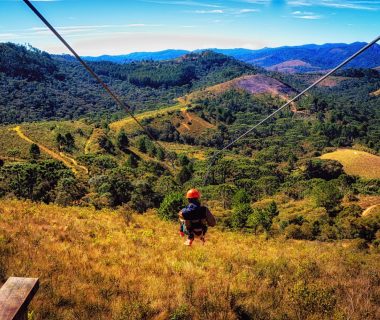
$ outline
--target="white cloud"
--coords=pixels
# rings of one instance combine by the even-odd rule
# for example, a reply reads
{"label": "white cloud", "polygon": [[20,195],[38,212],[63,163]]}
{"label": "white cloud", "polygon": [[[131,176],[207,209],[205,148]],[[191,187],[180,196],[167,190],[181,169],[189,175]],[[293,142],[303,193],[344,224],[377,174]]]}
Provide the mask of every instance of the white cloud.
{"label": "white cloud", "polygon": [[258,12],[261,10],[257,9],[241,9],[238,11],[240,14],[249,13]]}
{"label": "white cloud", "polygon": [[320,15],[315,14],[314,12],[304,11],[293,11],[292,14],[294,18],[300,19],[311,20],[316,20],[324,18]]}
{"label": "white cloud", "polygon": [[295,16],[295,18],[300,19],[311,20],[315,20],[322,19],[322,17],[321,16],[313,15],[304,15],[300,16]]}
{"label": "white cloud", "polygon": [[201,14],[223,14],[224,12],[225,11],[220,9],[216,9],[214,10],[198,10],[194,11],[194,13]]}
{"label": "white cloud", "polygon": [[157,4],[172,5],[194,6],[204,7],[217,8],[222,7],[219,5],[210,3],[206,3],[195,1],[182,1],[172,0],[174,1],[166,0],[142,0],[140,1]]}
{"label": "white cloud", "polygon": [[339,9],[365,10],[370,11],[375,11],[380,10],[380,1],[374,0],[375,1],[359,0],[295,0],[290,2],[289,0],[288,5],[292,7],[311,6],[316,6],[329,7]]}

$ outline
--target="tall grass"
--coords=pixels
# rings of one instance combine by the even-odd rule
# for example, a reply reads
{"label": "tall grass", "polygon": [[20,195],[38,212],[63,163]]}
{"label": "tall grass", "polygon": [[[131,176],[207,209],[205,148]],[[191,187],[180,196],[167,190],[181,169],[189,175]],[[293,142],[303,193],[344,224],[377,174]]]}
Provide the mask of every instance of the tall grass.
{"label": "tall grass", "polygon": [[190,248],[183,246],[182,241],[177,235],[177,225],[159,220],[152,211],[143,216],[120,210],[116,211],[74,207],[68,208],[9,200],[3,200],[0,204],[0,277],[4,280],[10,276],[25,276],[40,277],[41,287],[31,306],[34,319],[254,319],[380,319],[380,260],[378,254],[360,251],[348,242],[325,243],[298,241],[267,240],[249,235],[211,230],[204,246],[197,242]]}

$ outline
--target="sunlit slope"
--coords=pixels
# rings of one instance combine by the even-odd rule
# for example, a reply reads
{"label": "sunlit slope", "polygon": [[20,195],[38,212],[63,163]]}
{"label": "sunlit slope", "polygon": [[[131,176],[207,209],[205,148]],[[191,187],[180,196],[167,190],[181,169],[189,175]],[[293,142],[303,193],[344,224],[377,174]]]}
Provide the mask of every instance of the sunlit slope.
{"label": "sunlit slope", "polygon": [[350,149],[339,149],[337,151],[325,154],[321,156],[321,159],[327,159],[336,160],[342,163],[344,168],[345,172],[351,175],[357,175],[364,178],[373,179],[380,178],[380,157],[363,151],[354,150]]}
{"label": "sunlit slope", "polygon": [[380,310],[376,298],[380,293],[378,282],[371,280],[380,278],[380,260],[369,254],[357,252],[341,243],[326,243],[295,241],[267,240],[249,235],[211,230],[203,247],[198,241],[191,248],[185,247],[177,234],[177,224],[164,222],[151,213],[144,216],[135,215],[131,218],[126,212],[109,210],[97,211],[87,208],[66,208],[13,201],[1,201],[0,206],[0,275],[3,280],[10,275],[39,277],[41,281],[40,290],[30,306],[35,319],[254,319],[319,319],[332,318],[375,319]]}
{"label": "sunlit slope", "polygon": [[273,96],[278,96],[284,98],[286,98],[297,93],[292,88],[278,80],[265,75],[259,74],[249,75],[244,76],[219,84],[206,88],[206,89],[189,94],[186,98],[189,100],[195,99],[199,97],[203,97],[212,94],[216,95],[221,94],[227,91],[232,89],[243,90],[249,93],[254,95],[263,94],[269,94]]}
{"label": "sunlit slope", "polygon": [[[110,125],[111,130],[117,132],[123,129],[128,133],[133,132],[137,129],[139,129],[139,127],[132,117],[127,117],[123,119],[112,123]],[[149,111],[144,112],[139,114],[134,115],[138,121],[142,121],[143,119],[150,118],[154,118],[158,116],[167,114],[170,112],[172,112],[180,110],[183,106],[179,104],[177,105],[165,108]]]}

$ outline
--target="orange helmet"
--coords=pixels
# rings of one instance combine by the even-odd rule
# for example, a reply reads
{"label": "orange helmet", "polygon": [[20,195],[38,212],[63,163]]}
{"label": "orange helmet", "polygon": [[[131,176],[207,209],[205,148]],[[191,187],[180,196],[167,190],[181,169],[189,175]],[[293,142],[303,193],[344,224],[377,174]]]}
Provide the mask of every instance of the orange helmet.
{"label": "orange helmet", "polygon": [[188,199],[196,199],[200,198],[201,194],[197,189],[191,189],[187,192],[186,197]]}

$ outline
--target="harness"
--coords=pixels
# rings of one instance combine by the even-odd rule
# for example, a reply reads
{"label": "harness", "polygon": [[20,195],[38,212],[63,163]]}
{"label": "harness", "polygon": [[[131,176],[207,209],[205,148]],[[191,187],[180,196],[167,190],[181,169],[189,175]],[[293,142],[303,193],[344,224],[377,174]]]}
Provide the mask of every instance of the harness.
{"label": "harness", "polygon": [[184,218],[191,217],[191,219],[181,219],[180,222],[184,228],[184,232],[189,235],[193,235],[195,237],[200,238],[204,243],[205,239],[205,235],[208,229],[207,225],[206,214],[206,207],[193,205],[189,205],[186,209],[186,213],[183,212]]}

